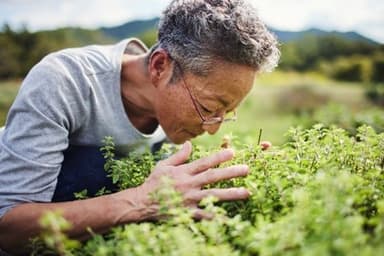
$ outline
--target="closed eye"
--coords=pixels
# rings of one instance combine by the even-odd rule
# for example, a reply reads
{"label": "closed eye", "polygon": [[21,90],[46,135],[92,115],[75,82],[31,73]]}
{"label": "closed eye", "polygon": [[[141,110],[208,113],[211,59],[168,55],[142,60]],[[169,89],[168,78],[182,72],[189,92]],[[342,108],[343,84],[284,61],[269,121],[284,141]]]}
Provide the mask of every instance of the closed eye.
{"label": "closed eye", "polygon": [[198,102],[199,107],[206,113],[209,115],[216,113],[215,112],[210,110],[206,107],[200,103]]}

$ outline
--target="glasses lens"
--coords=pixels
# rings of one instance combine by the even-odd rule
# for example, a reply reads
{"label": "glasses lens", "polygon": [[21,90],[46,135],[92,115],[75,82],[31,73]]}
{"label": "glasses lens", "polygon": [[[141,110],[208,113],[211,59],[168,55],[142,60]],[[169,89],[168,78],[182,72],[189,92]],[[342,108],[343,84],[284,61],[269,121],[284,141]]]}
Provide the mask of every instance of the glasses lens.
{"label": "glasses lens", "polygon": [[224,122],[232,121],[236,121],[237,118],[235,110],[230,112],[226,113],[224,117],[212,117],[207,119],[202,123],[205,125],[213,125]]}

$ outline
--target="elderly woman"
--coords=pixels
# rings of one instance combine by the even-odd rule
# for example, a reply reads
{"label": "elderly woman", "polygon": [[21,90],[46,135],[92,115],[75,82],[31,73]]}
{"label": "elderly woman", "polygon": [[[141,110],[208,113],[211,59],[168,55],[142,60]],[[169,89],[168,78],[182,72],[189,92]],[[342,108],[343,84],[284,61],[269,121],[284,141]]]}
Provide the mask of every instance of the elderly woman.
{"label": "elderly woman", "polygon": [[[175,187],[182,195],[186,204],[199,218],[204,214],[196,207],[200,200],[207,195],[214,195],[220,200],[237,200],[247,198],[248,192],[243,188],[219,189],[202,189],[205,185],[223,180],[246,175],[249,167],[243,165],[215,168],[219,164],[232,158],[233,152],[227,149],[202,159],[186,163],[191,153],[191,144],[188,140],[206,132],[213,135],[224,121],[234,119],[236,109],[251,89],[257,73],[276,67],[279,56],[276,40],[257,16],[254,8],[244,0],[173,0],[165,10],[159,24],[158,41],[149,51],[138,39],[128,39],[113,45],[96,45],[59,51],[47,56],[33,68],[23,82],[19,93],[9,113],[5,129],[0,134],[0,247],[5,251],[16,253],[23,252],[29,238],[38,234],[40,230],[37,220],[45,211],[59,209],[73,225],[68,235],[75,238],[86,238],[86,228],[90,227],[96,232],[103,232],[114,226],[121,224],[156,219],[158,215],[158,205],[149,198],[149,194],[160,186],[161,176],[165,175],[171,178]],[[99,151],[104,136],[113,136],[119,156],[148,148],[155,150],[166,139],[177,144],[183,144],[178,152],[166,159],[159,162],[144,183],[137,187],[118,192],[103,170],[104,160]],[[79,201],[74,200],[73,193],[86,189],[92,193],[103,187],[116,192],[111,194]]]}

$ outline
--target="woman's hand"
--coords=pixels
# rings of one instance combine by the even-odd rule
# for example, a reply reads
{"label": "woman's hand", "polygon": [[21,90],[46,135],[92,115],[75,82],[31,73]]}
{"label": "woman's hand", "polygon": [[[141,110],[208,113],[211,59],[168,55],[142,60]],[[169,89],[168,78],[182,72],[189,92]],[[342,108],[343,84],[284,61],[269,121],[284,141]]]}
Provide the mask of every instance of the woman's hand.
{"label": "woman's hand", "polygon": [[[206,157],[194,161],[189,163],[185,163],[188,159],[192,151],[192,145],[188,140],[178,152],[166,159],[158,162],[151,174],[142,185],[136,188],[134,202],[129,201],[129,206],[135,205],[142,209],[144,214],[139,219],[156,219],[158,216],[158,204],[151,199],[150,195],[158,190],[163,185],[162,178],[164,176],[170,178],[175,189],[182,195],[185,206],[194,209],[197,217],[203,215],[201,211],[197,206],[204,197],[213,196],[217,198],[221,201],[245,199],[249,196],[249,192],[243,188],[233,188],[221,189],[217,188],[209,189],[201,189],[206,185],[220,181],[247,175],[249,171],[248,165],[238,165],[222,168],[216,168],[219,164],[231,160],[234,154],[233,149],[225,149]],[[125,222],[123,216],[119,222]]]}

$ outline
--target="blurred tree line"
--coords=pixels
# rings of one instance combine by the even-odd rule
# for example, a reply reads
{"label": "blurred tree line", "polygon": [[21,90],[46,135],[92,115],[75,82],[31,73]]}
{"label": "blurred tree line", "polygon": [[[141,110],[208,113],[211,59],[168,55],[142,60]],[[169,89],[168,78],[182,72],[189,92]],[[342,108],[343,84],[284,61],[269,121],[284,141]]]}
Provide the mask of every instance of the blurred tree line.
{"label": "blurred tree line", "polygon": [[282,44],[281,48],[282,53],[281,62],[279,68],[285,70],[310,71],[314,71],[325,75],[336,80],[343,81],[358,82],[364,85],[366,89],[366,95],[372,102],[380,106],[384,106],[384,45],[373,43],[368,41],[354,40],[349,40],[340,36],[330,35],[325,36],[305,36],[298,40],[285,43]]}
{"label": "blurred tree line", "polygon": [[92,43],[108,43],[113,41],[113,39],[107,37],[97,30],[88,30],[77,28],[65,28],[51,31],[29,32],[26,27],[16,31],[11,29],[9,25],[5,24],[0,35],[0,79],[20,78],[25,76],[31,67],[41,60],[46,55],[51,52],[64,48],[71,47],[76,47]]}
{"label": "blurred tree line", "polygon": [[[338,80],[354,81],[368,83],[384,82],[384,45],[376,44],[369,41],[353,40],[334,35],[324,36],[307,35],[293,41],[284,42],[281,46],[282,54],[281,62],[279,68],[285,70],[310,71],[317,71]],[[97,43],[110,43],[118,40],[108,37],[99,30],[91,30],[76,28],[65,28],[49,31],[30,32],[25,27],[17,31],[12,30],[6,23],[0,33],[0,79],[4,79],[25,76],[29,69],[48,53],[59,49]],[[156,39],[156,30],[152,29],[137,35],[149,47],[155,43]]]}
{"label": "blurred tree line", "polygon": [[[337,80],[360,82],[370,86],[369,96],[373,99],[382,98],[384,103],[384,45],[367,40],[355,40],[332,34],[320,36],[309,34],[294,40],[281,43],[282,56],[279,68],[283,70],[310,71],[315,71]],[[7,79],[24,77],[32,66],[48,53],[64,48],[81,46],[86,44],[111,43],[119,40],[115,38],[109,37],[101,30],[92,30],[77,28],[65,28],[49,31],[29,32],[26,27],[16,31],[5,23],[0,34],[0,79]],[[149,48],[156,42],[156,29],[149,29],[137,35]]]}
{"label": "blurred tree line", "polygon": [[364,83],[375,82],[384,82],[384,45],[376,44],[366,41],[359,41],[349,40],[341,37],[329,35],[320,37],[312,36],[306,36],[296,41],[289,42],[282,44],[282,56],[280,68],[285,70],[312,71],[318,71],[328,76],[338,80],[364,82]]}

